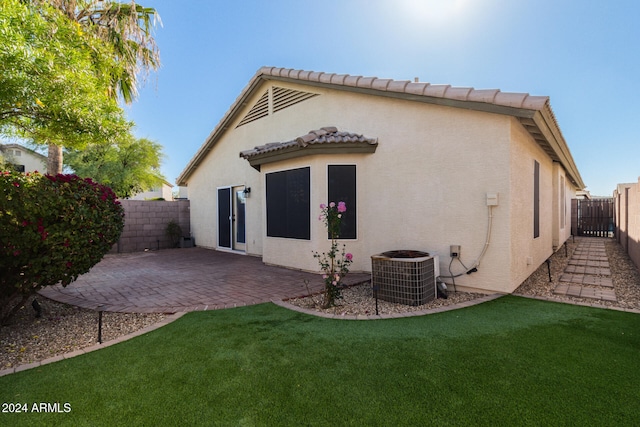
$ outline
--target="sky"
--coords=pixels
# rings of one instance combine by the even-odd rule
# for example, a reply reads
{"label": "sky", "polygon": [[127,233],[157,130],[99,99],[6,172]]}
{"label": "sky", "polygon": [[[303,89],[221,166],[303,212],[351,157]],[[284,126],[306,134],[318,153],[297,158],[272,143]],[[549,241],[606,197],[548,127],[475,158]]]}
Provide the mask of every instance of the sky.
{"label": "sky", "polygon": [[163,145],[164,159],[161,172],[172,184],[260,67],[269,66],[403,80],[418,78],[423,82],[549,96],[553,111],[585,184],[592,195],[611,196],[618,183],[638,182],[640,168],[640,1],[632,0],[224,0],[139,0],[140,4],[157,9],[162,21],[154,36],[160,50],[162,67],[150,75],[136,102],[125,108],[128,118],[136,123],[135,136],[149,138]]}

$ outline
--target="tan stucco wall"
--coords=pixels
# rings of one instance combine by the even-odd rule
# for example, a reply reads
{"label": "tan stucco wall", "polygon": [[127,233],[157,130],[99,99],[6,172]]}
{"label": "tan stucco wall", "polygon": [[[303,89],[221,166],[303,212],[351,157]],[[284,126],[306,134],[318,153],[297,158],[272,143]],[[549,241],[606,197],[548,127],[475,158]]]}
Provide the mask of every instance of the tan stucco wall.
{"label": "tan stucco wall", "polygon": [[[247,185],[253,189],[247,203],[247,253],[263,255],[263,262],[314,271],[319,270],[311,251],[327,251],[329,243],[318,217],[320,203],[327,203],[327,164],[355,164],[357,168],[358,239],[344,241],[354,256],[353,271],[371,271],[370,255],[396,249],[415,249],[439,254],[441,275],[448,275],[450,244],[461,245],[461,260],[470,268],[485,246],[489,213],[486,201],[486,193],[499,193],[499,205],[492,209],[492,230],[489,246],[476,273],[455,278],[457,288],[510,292],[549,256],[552,247],[553,163],[515,119],[501,115],[347,92],[277,83],[277,85],[322,94],[237,129],[231,127],[189,179],[193,233],[199,246],[216,247],[216,186]],[[265,237],[264,173],[311,166],[311,241]],[[355,155],[317,155],[264,165],[260,174],[239,157],[239,152],[270,142],[287,141],[325,126],[336,126],[339,130],[358,133],[380,140],[376,153]],[[541,237],[533,240],[533,158],[541,163]],[[246,112],[265,90],[259,89],[254,99],[247,103]],[[463,272],[461,264],[453,261],[453,274]]]}
{"label": "tan stucco wall", "polygon": [[640,177],[636,183],[619,184],[614,192],[616,227],[616,239],[620,243],[636,266],[640,269]]}
{"label": "tan stucco wall", "polygon": [[[552,255],[554,249],[558,248],[571,236],[571,200],[575,195],[576,189],[570,184],[565,172],[559,163],[554,163],[517,121],[512,119],[511,133],[513,143],[511,149],[511,192],[513,200],[511,218],[511,287],[515,288]],[[540,237],[533,239],[533,199],[534,177],[534,161],[540,162]],[[560,186],[564,180],[564,205],[566,217],[563,224],[560,209],[563,205],[561,199],[562,193]]]}

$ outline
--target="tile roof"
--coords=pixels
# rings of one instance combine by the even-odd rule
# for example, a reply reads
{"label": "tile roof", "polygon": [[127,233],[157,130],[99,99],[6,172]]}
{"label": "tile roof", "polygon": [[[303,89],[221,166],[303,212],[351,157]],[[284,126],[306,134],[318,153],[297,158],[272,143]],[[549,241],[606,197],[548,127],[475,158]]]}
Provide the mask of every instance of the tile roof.
{"label": "tile roof", "polygon": [[454,87],[450,85],[431,84],[424,82],[414,82],[406,80],[399,81],[374,77],[353,76],[346,74],[337,74],[271,67],[262,67],[257,73],[265,76],[278,77],[303,81],[345,86],[354,88],[371,89],[378,91],[447,99],[458,101],[475,102],[522,109],[538,110],[544,107],[549,101],[549,96],[533,96],[526,93],[516,93],[502,92],[498,89],[479,90],[466,87]]}
{"label": "tile roof", "polygon": [[389,97],[513,116],[517,119],[538,144],[553,160],[561,163],[567,172],[568,178],[579,188],[585,187],[553,112],[547,96],[533,96],[526,93],[517,93],[503,92],[497,89],[478,89],[403,80],[382,79],[375,77],[356,76],[273,67],[262,67],[256,73],[206,140],[177,179],[178,185],[186,185],[189,177],[227,129],[246,106],[249,98],[265,81],[281,81]]}
{"label": "tile roof", "polygon": [[332,152],[337,149],[341,152],[374,152],[378,143],[377,138],[369,138],[359,134],[338,131],[337,127],[324,127],[320,129],[310,131],[306,134],[286,142],[278,142],[257,146],[253,149],[240,152],[240,157],[249,160],[253,167],[259,170],[259,165],[286,158],[298,157],[307,154],[318,153],[321,148],[323,153]]}
{"label": "tile roof", "polygon": [[313,130],[306,134],[288,142],[270,143],[264,145],[258,146],[251,150],[247,150],[240,153],[240,157],[247,159],[260,154],[282,150],[293,147],[300,148],[304,148],[311,145],[328,144],[345,144],[362,143],[372,145],[377,145],[377,138],[368,138],[358,134],[346,132],[341,132],[335,127],[324,127],[318,130]]}

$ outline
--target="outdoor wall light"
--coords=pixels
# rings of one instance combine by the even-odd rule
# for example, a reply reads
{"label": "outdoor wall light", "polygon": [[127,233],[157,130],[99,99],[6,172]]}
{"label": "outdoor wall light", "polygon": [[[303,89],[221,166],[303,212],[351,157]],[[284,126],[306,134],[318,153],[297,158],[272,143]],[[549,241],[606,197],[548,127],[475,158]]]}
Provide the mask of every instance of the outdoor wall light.
{"label": "outdoor wall light", "polygon": [[246,187],[243,192],[244,192],[245,197],[249,197],[251,190],[251,188],[250,187]]}

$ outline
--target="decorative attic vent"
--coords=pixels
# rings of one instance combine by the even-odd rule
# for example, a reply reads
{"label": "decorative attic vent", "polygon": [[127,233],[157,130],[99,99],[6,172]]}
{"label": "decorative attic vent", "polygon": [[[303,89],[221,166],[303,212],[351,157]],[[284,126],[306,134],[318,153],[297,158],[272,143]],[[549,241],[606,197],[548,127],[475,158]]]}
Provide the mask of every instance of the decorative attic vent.
{"label": "decorative attic vent", "polygon": [[271,113],[277,112],[318,95],[317,94],[278,87],[273,87],[264,93],[252,108],[238,124],[236,128],[269,115],[271,105]]}
{"label": "decorative attic vent", "polygon": [[273,112],[276,112],[306,100],[315,96],[317,96],[317,94],[299,91],[277,87],[273,87]]}
{"label": "decorative attic vent", "polygon": [[267,116],[268,116],[269,112],[269,91],[266,91],[260,98],[243,119],[239,123],[236,127],[239,127],[243,125]]}

